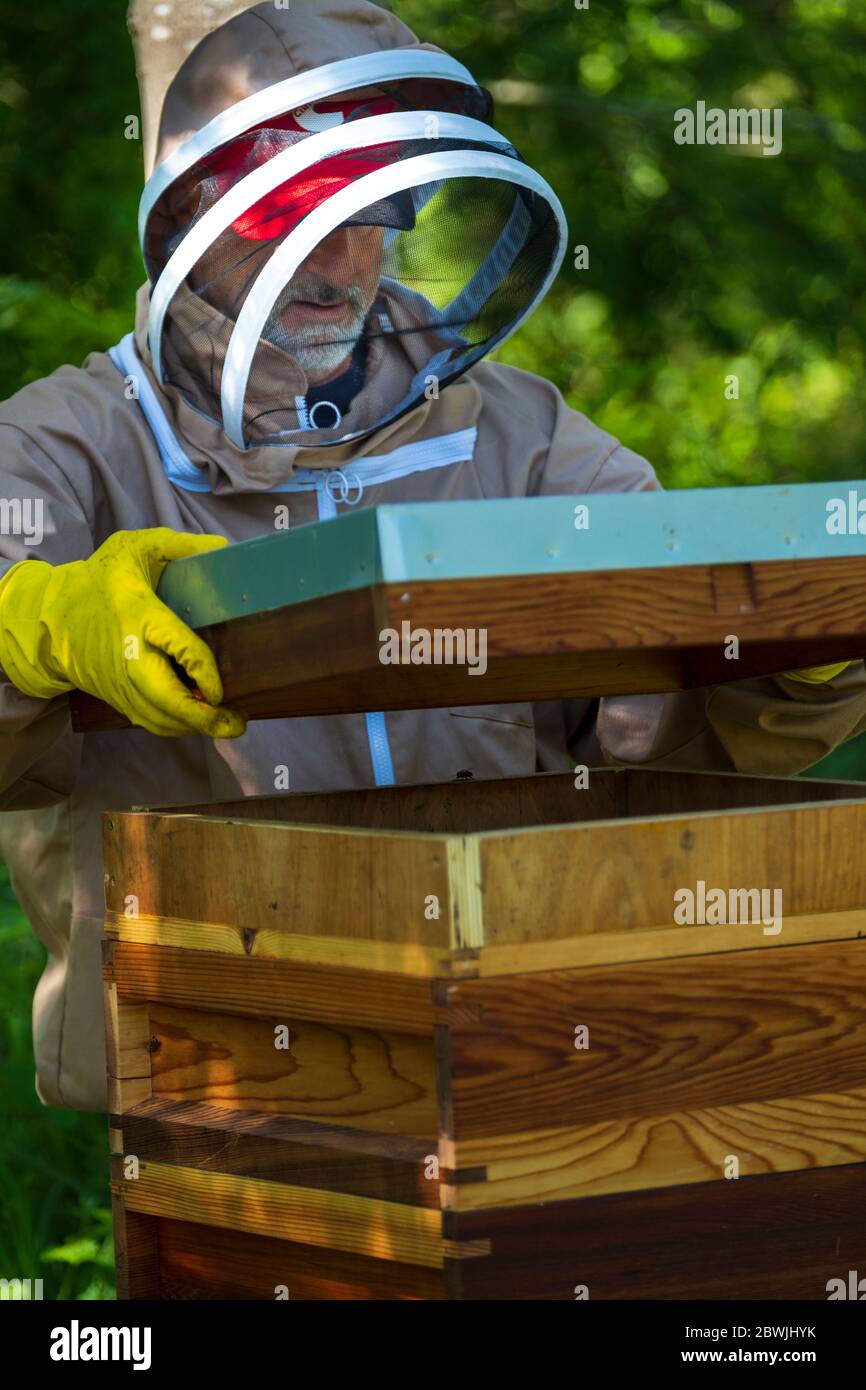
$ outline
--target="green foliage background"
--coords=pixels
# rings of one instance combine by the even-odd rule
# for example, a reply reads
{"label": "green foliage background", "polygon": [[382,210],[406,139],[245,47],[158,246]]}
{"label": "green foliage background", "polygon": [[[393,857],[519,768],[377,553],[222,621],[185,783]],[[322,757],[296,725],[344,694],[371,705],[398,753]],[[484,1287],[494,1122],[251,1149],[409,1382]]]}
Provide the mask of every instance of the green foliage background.
{"label": "green foliage background", "polygon": [[[589,270],[577,271],[569,257],[547,302],[500,355],[557,382],[571,403],[651,460],[666,487],[857,478],[864,466],[866,315],[866,124],[863,100],[866,17],[864,0],[590,0],[586,10],[564,0],[395,0],[392,8],[424,37],[457,54],[496,96],[498,125],[554,186],[567,208],[571,244],[589,247]],[[0,3],[0,395],[116,341],[130,326],[134,292],[143,275],[133,230],[141,179],[141,146],[124,138],[125,117],[139,110],[132,55],[124,24],[125,0],[49,0],[30,6]],[[6,1118],[0,1156],[0,1275],[46,1278],[46,1295],[101,1296],[109,1287],[104,1120],[41,1110],[33,1097],[28,1006],[43,954],[5,888],[0,917],[0,1050]],[[700,99],[711,105],[783,107],[784,152],[774,160],[742,148],[676,146],[672,112]],[[739,376],[740,400],[725,399],[725,377]]]}
{"label": "green foliage background", "polygon": [[42,1279],[44,1298],[100,1299],[114,1296],[114,1273],[108,1193],[107,1129],[105,1116],[43,1109],[35,1096],[30,1004],[46,955],[13,897],[5,867],[0,863],[0,1077],[2,1081],[2,1138],[0,1142],[0,1278]]}

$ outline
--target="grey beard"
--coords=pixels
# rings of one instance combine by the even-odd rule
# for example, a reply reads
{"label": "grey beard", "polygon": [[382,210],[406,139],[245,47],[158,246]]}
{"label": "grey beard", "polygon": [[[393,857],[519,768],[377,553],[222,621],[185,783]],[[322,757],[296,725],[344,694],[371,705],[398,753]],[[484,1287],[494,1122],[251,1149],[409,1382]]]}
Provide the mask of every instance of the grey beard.
{"label": "grey beard", "polygon": [[354,311],[350,324],[312,325],[291,331],[282,324],[281,311],[298,296],[297,287],[292,297],[280,297],[262,335],[268,341],[291,356],[304,371],[332,372],[351,355],[363,332],[368,309],[357,286],[350,286],[345,296]]}

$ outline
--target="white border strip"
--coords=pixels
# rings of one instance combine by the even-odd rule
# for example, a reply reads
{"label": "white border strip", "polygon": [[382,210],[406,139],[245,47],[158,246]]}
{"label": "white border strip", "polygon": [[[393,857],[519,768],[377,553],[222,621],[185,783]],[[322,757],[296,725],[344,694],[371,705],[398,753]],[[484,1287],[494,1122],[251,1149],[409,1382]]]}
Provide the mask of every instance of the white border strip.
{"label": "white border strip", "polygon": [[139,240],[144,250],[147,219],[155,203],[169,185],[208,153],[230,139],[274,116],[283,115],[298,108],[384,81],[392,81],[403,78],[426,78],[452,81],[477,88],[477,83],[468,69],[448,55],[417,49],[395,49],[346,59],[322,66],[272,85],[234,104],[216,116],[181,145],[157,167],[145,185],[140,202],[138,222]]}
{"label": "white border strip", "polygon": [[453,114],[421,111],[394,113],[364,118],[308,136],[247,175],[232,188],[195,224],[170,258],[153,289],[149,314],[149,343],[154,371],[159,381],[163,382],[161,352],[163,323],[171,300],[195,264],[217,238],[241,214],[280,184],[333,153],[402,140],[428,136],[427,123],[432,116],[436,121],[436,139],[463,138],[467,141],[511,147],[508,140],[485,123]]}
{"label": "white border strip", "polygon": [[549,289],[564,256],[568,226],[558,197],[540,175],[515,159],[496,154],[471,151],[454,151],[416,156],[366,175],[333,195],[315,210],[280,244],[254,281],[231,335],[222,372],[221,403],[223,430],[239,449],[246,449],[243,433],[243,405],[252,364],[261,333],[278,296],[318,243],[355,212],[393,193],[440,178],[470,177],[495,178],[532,190],[545,198],[553,209],[559,226],[559,243],[548,276],[536,297],[508,330],[496,339],[497,345],[513,334]]}
{"label": "white border strip", "polygon": [[363,489],[384,484],[415,473],[453,465],[473,459],[477,438],[477,426],[472,426],[456,432],[399,446],[388,454],[363,456],[346,463],[342,469],[312,468],[296,468],[289,480],[275,485],[268,491],[310,491],[321,490],[332,473],[342,473],[351,484],[359,483]]}

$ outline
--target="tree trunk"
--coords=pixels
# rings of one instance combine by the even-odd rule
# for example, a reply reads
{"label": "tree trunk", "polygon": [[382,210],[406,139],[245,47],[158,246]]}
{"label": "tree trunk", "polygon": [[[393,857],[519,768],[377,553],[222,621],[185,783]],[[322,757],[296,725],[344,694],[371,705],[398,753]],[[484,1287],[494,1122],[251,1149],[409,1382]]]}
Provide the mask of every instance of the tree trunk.
{"label": "tree trunk", "polygon": [[147,177],[152,171],[162,104],[167,87],[186,57],[205,35],[250,7],[248,0],[130,0],[127,22],[134,46],[140,95],[144,164]]}

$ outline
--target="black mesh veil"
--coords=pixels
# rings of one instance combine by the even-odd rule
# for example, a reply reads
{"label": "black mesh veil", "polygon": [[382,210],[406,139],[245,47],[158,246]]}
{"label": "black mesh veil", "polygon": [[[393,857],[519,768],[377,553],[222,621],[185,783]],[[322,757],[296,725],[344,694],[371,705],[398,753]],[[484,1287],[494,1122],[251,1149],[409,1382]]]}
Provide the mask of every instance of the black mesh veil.
{"label": "black mesh veil", "polygon": [[441,390],[511,332],[544,293],[564,253],[564,224],[556,195],[488,123],[492,105],[484,90],[455,82],[403,79],[273,114],[205,151],[159,192],[144,222],[143,251],[153,289],[148,333],[156,374],[208,418],[220,423],[237,446],[332,444],[370,432]]}

